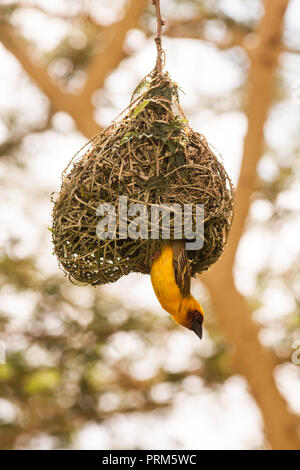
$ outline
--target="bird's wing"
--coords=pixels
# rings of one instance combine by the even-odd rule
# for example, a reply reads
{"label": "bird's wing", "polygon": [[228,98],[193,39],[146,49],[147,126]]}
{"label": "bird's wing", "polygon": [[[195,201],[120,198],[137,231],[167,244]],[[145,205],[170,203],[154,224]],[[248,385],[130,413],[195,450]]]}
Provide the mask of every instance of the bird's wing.
{"label": "bird's wing", "polygon": [[191,271],[190,264],[188,260],[185,248],[185,242],[181,240],[177,241],[172,241],[173,259],[173,265],[175,277],[176,282],[183,296],[187,296],[190,292],[191,276]]}

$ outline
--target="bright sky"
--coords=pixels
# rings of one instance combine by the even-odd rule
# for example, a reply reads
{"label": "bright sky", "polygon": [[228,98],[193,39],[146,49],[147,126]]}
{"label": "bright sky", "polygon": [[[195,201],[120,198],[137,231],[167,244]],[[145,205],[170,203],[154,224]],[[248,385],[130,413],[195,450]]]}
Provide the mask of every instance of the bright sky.
{"label": "bright sky", "polygon": [[[74,446],[80,448],[107,448],[112,439],[115,447],[130,448],[139,445],[144,448],[235,448],[242,449],[259,446],[262,441],[260,413],[248,392],[244,378],[234,377],[216,390],[207,390],[199,379],[194,396],[189,397],[184,391],[178,396],[174,409],[168,417],[153,413],[148,418],[137,416],[117,416],[105,427],[92,425],[85,428],[78,435]],[[53,118],[54,129],[40,135],[30,135],[25,139],[22,151],[29,170],[26,179],[22,178],[23,170],[0,161],[0,176],[5,175],[5,187],[1,195],[1,223],[0,244],[5,244],[8,235],[20,237],[21,241],[16,250],[19,257],[38,252],[41,271],[57,272],[57,264],[52,254],[52,248],[47,227],[51,225],[49,194],[60,187],[60,175],[72,156],[86,140],[76,132],[71,118],[63,113],[57,113]],[[237,183],[247,123],[244,114],[236,109],[218,113],[202,105],[208,97],[213,101],[231,93],[243,83],[244,77],[239,66],[215,48],[194,40],[164,39],[167,56],[167,69],[185,92],[180,99],[193,128],[205,134],[208,140],[221,154],[226,168],[233,181]],[[254,278],[259,269],[267,265],[279,271],[287,267],[300,252],[299,186],[281,194],[278,204],[281,208],[294,209],[298,212],[283,229],[270,233],[261,224],[271,216],[270,207],[263,201],[258,201],[251,207],[251,214],[257,223],[244,237],[239,250],[236,271],[237,284],[242,293],[251,296],[255,290]],[[128,104],[132,91],[140,80],[154,66],[155,50],[153,41],[148,41],[140,31],[132,30],[127,39],[127,46],[132,48],[139,44],[139,49],[107,78],[104,91],[95,95],[96,117],[100,124],[106,125]],[[268,146],[281,148],[283,155],[290,142],[294,142],[300,129],[300,59],[293,54],[284,54],[280,74],[288,91],[286,99],[273,107],[266,129]],[[2,116],[12,109],[23,109],[23,118],[27,125],[42,120],[48,102],[23,72],[16,60],[0,44],[0,107]],[[63,20],[50,19],[32,9],[15,14],[14,22],[22,29],[25,38],[37,40],[41,50],[52,49],[71,29]],[[269,345],[280,331],[268,326],[270,320],[280,318],[294,309],[293,299],[283,286],[272,284],[256,317],[263,325],[262,341]],[[139,307],[153,308],[164,315],[152,290],[148,276],[131,275],[106,288],[111,293],[122,294],[127,301]],[[293,365],[278,369],[277,379],[281,389],[294,409],[300,412],[300,383]],[[5,289],[0,295],[5,310],[15,315],[16,321],[26,321],[32,310],[34,299],[16,297],[15,293]],[[180,329],[176,337],[178,359],[196,347],[204,350],[209,347],[209,339],[205,338],[201,344],[187,332]],[[120,14],[112,9],[112,4],[122,6],[122,1],[105,0],[101,3],[94,1],[94,14],[105,24],[115,21]],[[300,35],[299,24],[300,4],[295,0],[291,1],[286,19],[291,45],[296,34]],[[52,11],[78,11],[78,1],[41,0],[36,2]],[[270,181],[275,176],[279,166],[270,155],[265,155],[258,168],[260,177]],[[239,0],[225,1],[226,9],[239,19],[250,13]],[[13,411],[0,400],[0,418],[12,419]],[[33,445],[47,448],[53,445],[44,435]],[[260,2],[254,1],[251,13],[255,18],[261,11]],[[6,139],[5,124],[0,124],[0,142]],[[172,0],[164,0],[165,15],[171,10]],[[206,301],[205,292],[200,289],[196,294]],[[185,15],[194,7],[189,2]],[[161,390],[157,393],[170,393],[170,390]],[[104,101],[114,105],[103,106]],[[42,189],[45,198],[39,197]]]}

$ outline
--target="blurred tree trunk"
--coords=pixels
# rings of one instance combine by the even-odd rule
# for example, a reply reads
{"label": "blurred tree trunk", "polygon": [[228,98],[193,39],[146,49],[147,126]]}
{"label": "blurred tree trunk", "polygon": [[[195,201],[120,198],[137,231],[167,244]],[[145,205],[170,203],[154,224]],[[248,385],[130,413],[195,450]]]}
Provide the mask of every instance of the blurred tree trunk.
{"label": "blurred tree trunk", "polygon": [[270,354],[260,343],[258,337],[259,329],[257,325],[253,323],[250,310],[245,300],[235,287],[233,277],[233,270],[235,257],[239,242],[243,234],[249,209],[251,196],[255,189],[257,164],[262,154],[264,141],[263,129],[272,100],[274,77],[280,51],[283,22],[284,14],[288,4],[288,0],[266,0],[265,5],[265,13],[257,32],[259,41],[257,46],[250,55],[251,63],[249,77],[246,115],[248,120],[248,130],[244,143],[244,151],[242,165],[236,197],[236,212],[229,242],[222,257],[211,271],[201,278],[209,289],[214,307],[224,332],[235,347],[235,363],[240,373],[244,375],[261,410],[264,419],[267,437],[272,449],[300,449],[300,441],[296,431],[300,424],[299,419],[288,410],[287,404],[277,389],[274,378],[275,362]]}
{"label": "blurred tree trunk", "polygon": [[132,28],[135,27],[142,13],[148,4],[148,0],[139,0],[139,2],[130,2],[123,18],[118,22],[104,28],[103,39],[105,46],[101,46],[98,51],[94,54],[86,71],[87,78],[84,86],[79,95],[75,95],[60,88],[51,78],[45,69],[37,64],[31,57],[29,49],[25,45],[23,40],[16,33],[13,27],[7,23],[0,24],[0,40],[3,44],[17,59],[28,74],[49,99],[49,100],[54,111],[64,111],[70,114],[73,118],[79,130],[85,135],[90,138],[100,131],[100,127],[96,122],[94,118],[94,109],[92,103],[92,96],[95,91],[103,86],[106,77],[113,69],[117,67],[124,56],[123,45],[127,31]]}
{"label": "blurred tree trunk", "polygon": [[[246,115],[248,119],[248,131],[245,139],[243,161],[237,192],[236,214],[228,245],[221,259],[212,270],[200,278],[208,287],[221,327],[235,349],[235,363],[238,370],[247,380],[251,391],[261,410],[269,443],[273,449],[300,449],[300,441],[297,435],[298,418],[289,411],[287,404],[277,389],[274,378],[275,361],[272,356],[261,344],[258,339],[259,327],[252,321],[251,313],[245,300],[235,287],[233,277],[234,260],[239,242],[244,231],[252,194],[255,188],[256,174],[256,166],[262,154],[264,140],[263,129],[272,100],[272,86],[279,55],[282,50],[281,41],[284,15],[289,0],[265,0],[265,12],[257,31],[259,41],[257,47],[249,52],[251,63],[249,77]],[[148,4],[148,0],[130,1],[124,17],[120,22],[106,28],[106,46],[93,56],[87,72],[87,79],[80,95],[73,95],[63,90],[52,81],[46,70],[34,63],[28,50],[9,24],[0,24],[0,39],[4,45],[19,61],[24,69],[48,98],[54,110],[64,110],[72,116],[81,132],[88,137],[92,137],[100,128],[94,119],[91,99],[95,90],[102,87],[107,74],[118,65],[124,55],[122,47],[127,31],[135,26],[141,14]],[[223,48],[243,43],[243,33],[237,28],[231,42]],[[174,28],[169,28],[169,34],[174,36]]]}

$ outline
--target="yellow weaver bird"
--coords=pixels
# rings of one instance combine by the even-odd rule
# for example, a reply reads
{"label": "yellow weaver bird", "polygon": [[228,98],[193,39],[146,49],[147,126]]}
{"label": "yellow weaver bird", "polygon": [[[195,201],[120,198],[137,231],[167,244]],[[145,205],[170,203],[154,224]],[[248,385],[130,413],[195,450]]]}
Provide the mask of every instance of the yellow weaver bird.
{"label": "yellow weaver bird", "polygon": [[191,275],[191,268],[187,256],[184,242],[181,240],[168,242],[162,249],[160,253],[154,257],[151,269],[151,280],[154,291],[163,309],[167,311],[175,322],[195,332],[202,339],[202,326],[204,317],[204,313],[200,305],[190,293]]}

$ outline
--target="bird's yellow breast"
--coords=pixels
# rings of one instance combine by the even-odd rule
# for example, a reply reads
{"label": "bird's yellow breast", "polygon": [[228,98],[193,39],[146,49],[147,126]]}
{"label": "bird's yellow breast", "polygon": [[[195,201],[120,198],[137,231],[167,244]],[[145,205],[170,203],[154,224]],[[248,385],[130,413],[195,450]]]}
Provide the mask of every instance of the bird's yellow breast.
{"label": "bird's yellow breast", "polygon": [[175,315],[180,309],[180,305],[182,300],[182,296],[179,288],[176,283],[173,265],[173,251],[171,245],[166,245],[161,252],[153,262],[151,270],[151,279],[154,291],[163,309],[172,315]]}

